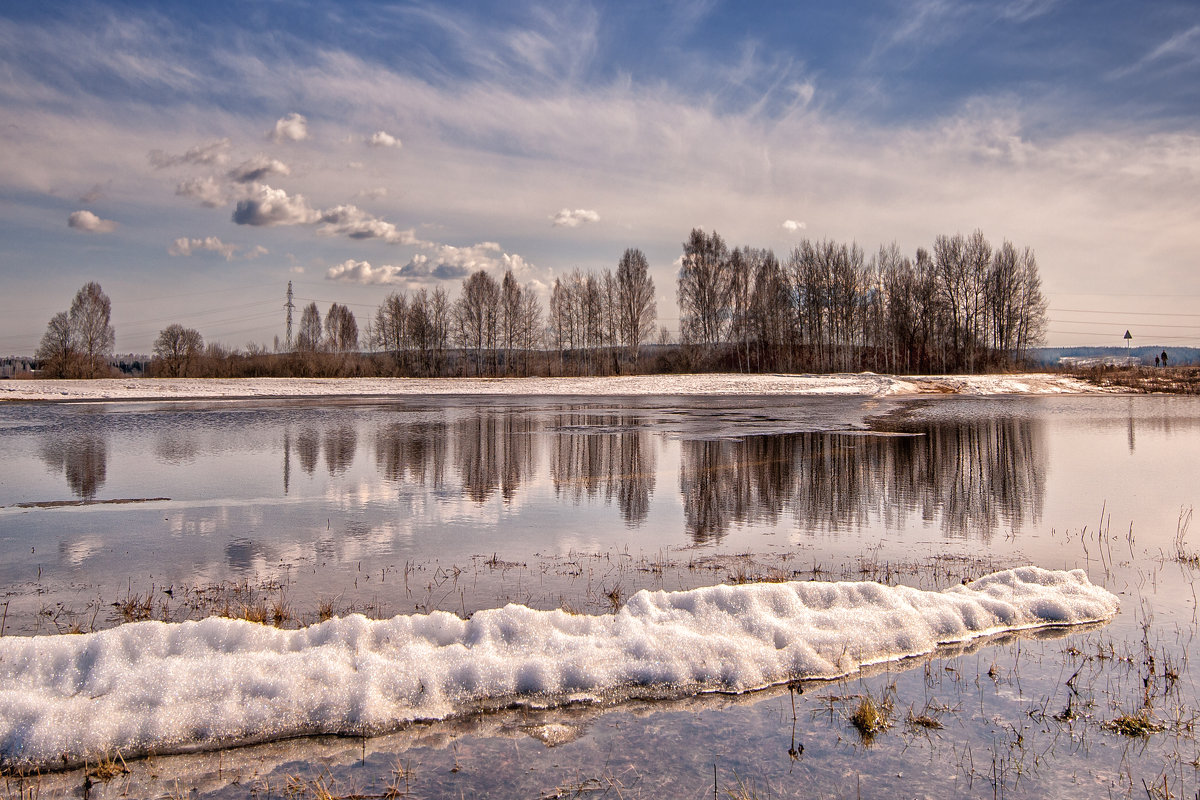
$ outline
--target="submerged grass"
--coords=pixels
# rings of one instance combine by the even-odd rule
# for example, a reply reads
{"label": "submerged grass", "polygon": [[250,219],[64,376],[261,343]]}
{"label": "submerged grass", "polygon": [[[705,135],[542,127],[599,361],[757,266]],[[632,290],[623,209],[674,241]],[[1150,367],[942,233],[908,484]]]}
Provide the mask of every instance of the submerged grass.
{"label": "submerged grass", "polygon": [[1165,730],[1165,726],[1153,720],[1149,712],[1144,709],[1134,713],[1123,713],[1111,720],[1101,722],[1101,728],[1107,731],[1129,737],[1147,737],[1151,734]]}

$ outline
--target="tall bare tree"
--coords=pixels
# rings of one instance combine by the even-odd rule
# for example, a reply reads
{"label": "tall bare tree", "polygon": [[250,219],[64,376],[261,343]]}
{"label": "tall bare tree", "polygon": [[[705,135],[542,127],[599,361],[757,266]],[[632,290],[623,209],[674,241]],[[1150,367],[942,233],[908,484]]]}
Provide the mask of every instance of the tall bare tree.
{"label": "tall bare tree", "polygon": [[325,340],[329,350],[342,353],[356,351],[358,347],[358,341],[359,335],[357,322],[354,315],[347,306],[333,303],[327,313],[325,321]]}
{"label": "tall bare tree", "polygon": [[322,325],[320,312],[315,301],[311,303],[303,309],[298,333],[295,342],[296,350],[304,352],[315,352],[321,348],[322,340]]}
{"label": "tall bare tree", "polygon": [[90,378],[107,373],[109,360],[115,343],[115,331],[110,323],[111,313],[111,301],[97,282],[89,282],[80,289],[73,300],[69,315],[73,338],[78,351],[81,377]]}
{"label": "tall bare tree", "polygon": [[681,316],[681,331],[686,341],[710,349],[724,342],[728,322],[729,280],[727,265],[728,251],[723,240],[715,231],[710,235],[698,228],[692,230],[688,240],[683,243],[683,258],[678,276],[677,293]]}
{"label": "tall bare tree", "polygon": [[466,350],[472,351],[476,375],[494,371],[498,330],[499,310],[501,294],[499,283],[482,268],[464,280],[461,295],[456,306],[455,314],[459,344]]}
{"label": "tall bare tree", "polygon": [[633,248],[625,250],[618,263],[617,274],[617,303],[616,314],[617,340],[625,348],[628,359],[636,365],[641,343],[650,339],[656,331],[657,318],[654,283],[649,274],[649,264],[642,250]]}

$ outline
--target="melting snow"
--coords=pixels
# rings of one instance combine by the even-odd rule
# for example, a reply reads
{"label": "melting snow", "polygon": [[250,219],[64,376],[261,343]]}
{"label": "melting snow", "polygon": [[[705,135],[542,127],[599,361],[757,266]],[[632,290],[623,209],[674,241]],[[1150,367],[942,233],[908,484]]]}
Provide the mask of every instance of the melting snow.
{"label": "melting snow", "polygon": [[936,393],[965,394],[1078,394],[1103,392],[1097,387],[1067,376],[1044,374],[949,376],[890,376],[864,373],[827,375],[776,375],[704,374],[582,378],[415,379],[403,378],[321,379],[139,379],[0,381],[0,400],[80,401],[276,397],[455,395],[634,396],[645,395],[847,395],[876,397]]}
{"label": "melting snow", "polygon": [[1021,567],[938,592],[864,582],[723,585],[678,592],[639,592],[615,615],[584,616],[513,605],[479,612],[467,621],[445,611],[373,621],[356,614],[292,632],[220,617],[185,623],[139,622],[92,634],[0,638],[0,764],[63,765],[118,752],[124,757],[280,739],[303,734],[381,732],[412,720],[447,718],[487,703],[524,702],[546,705],[646,688],[681,695],[704,691],[746,691],[797,678],[835,678],[871,664],[924,654],[943,644],[1027,628],[1108,620],[1118,611],[1117,597],[1090,583],[1084,572]]}

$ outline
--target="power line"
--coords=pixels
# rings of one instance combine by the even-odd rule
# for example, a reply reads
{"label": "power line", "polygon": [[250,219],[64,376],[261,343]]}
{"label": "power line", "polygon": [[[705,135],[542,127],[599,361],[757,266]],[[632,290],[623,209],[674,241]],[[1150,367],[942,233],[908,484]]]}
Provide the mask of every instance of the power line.
{"label": "power line", "polygon": [[1097,310],[1077,309],[1059,308],[1051,306],[1047,310],[1071,313],[1098,314],[1117,316],[1159,316],[1200,318],[1200,314],[1195,313],[1153,312],[1132,312],[1117,310]]}

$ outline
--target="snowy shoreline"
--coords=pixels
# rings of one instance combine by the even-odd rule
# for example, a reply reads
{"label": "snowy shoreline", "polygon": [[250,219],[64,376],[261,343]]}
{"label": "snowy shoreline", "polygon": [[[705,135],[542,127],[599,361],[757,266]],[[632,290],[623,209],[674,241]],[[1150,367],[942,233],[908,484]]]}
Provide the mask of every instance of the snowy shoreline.
{"label": "snowy shoreline", "polygon": [[270,399],[336,397],[379,398],[426,395],[497,396],[633,396],[772,395],[893,397],[940,394],[981,395],[1109,394],[1114,392],[1074,378],[1043,373],[951,376],[891,376],[872,373],[816,375],[808,374],[773,374],[751,375],[721,373],[703,374],[565,378],[382,378],[296,379],[274,378],[215,379],[125,379],[0,381],[0,402],[91,402],[226,399]]}

